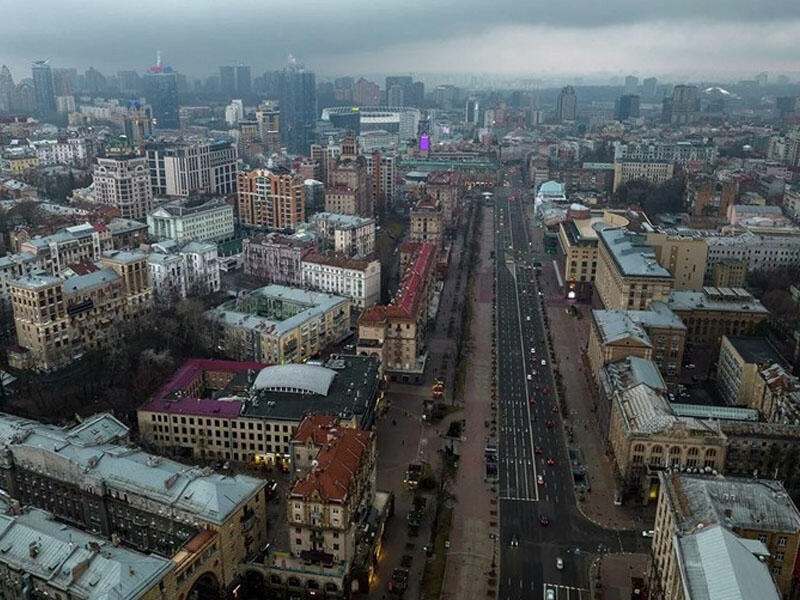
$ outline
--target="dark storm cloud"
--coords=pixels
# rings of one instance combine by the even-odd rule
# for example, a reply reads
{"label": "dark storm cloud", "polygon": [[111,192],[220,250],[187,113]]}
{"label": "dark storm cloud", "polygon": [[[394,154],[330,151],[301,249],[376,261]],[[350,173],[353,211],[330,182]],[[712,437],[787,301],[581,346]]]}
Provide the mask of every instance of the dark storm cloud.
{"label": "dark storm cloud", "polygon": [[258,68],[283,65],[289,52],[310,62],[319,57],[329,63],[337,56],[358,56],[363,65],[370,55],[398,45],[428,44],[478,36],[507,27],[527,27],[578,30],[589,44],[593,33],[611,27],[696,28],[701,36],[703,24],[729,25],[752,29],[800,21],[800,2],[781,0],[765,3],[741,0],[669,0],[651,3],[641,0],[568,0],[559,2],[534,0],[427,0],[297,0],[291,1],[145,0],[129,3],[95,0],[78,3],[49,0],[32,0],[26,3],[3,1],[0,35],[6,47],[0,60],[27,66],[33,58],[49,57],[56,66],[74,65],[84,69],[90,65],[110,71],[125,68],[144,70],[153,60],[156,48],[163,50],[167,61],[186,72],[205,75],[221,64],[243,61]]}

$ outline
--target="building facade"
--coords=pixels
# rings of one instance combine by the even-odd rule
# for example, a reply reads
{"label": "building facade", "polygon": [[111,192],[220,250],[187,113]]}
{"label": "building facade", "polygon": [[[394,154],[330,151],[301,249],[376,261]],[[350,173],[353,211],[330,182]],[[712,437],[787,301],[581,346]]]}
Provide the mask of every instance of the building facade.
{"label": "building facade", "polygon": [[629,159],[622,159],[614,161],[614,170],[613,191],[615,191],[623,184],[629,181],[643,180],[656,185],[660,184],[672,178],[674,173],[674,164],[669,162]]}
{"label": "building facade", "polygon": [[322,291],[349,298],[354,306],[361,309],[376,305],[380,301],[381,291],[381,264],[379,260],[360,260],[310,253],[301,258],[301,266],[303,287],[308,289]]}
{"label": "building facade", "polygon": [[376,224],[374,219],[333,213],[322,212],[312,215],[309,221],[314,230],[319,236],[321,251],[331,251],[351,258],[371,256],[375,250]]}
{"label": "building facade", "polygon": [[201,196],[190,198],[178,198],[165,203],[146,215],[149,234],[156,240],[172,240],[180,242],[194,241],[207,242],[220,242],[234,238],[234,208],[222,198]]}
{"label": "building facade", "polygon": [[173,143],[155,143],[147,145],[146,150],[153,193],[158,196],[177,196],[186,197],[198,194],[207,194],[230,195],[236,193],[238,152],[235,143],[222,141],[197,141]]}
{"label": "building facade", "polygon": [[237,182],[238,223],[250,227],[276,229],[292,228],[305,221],[305,187],[303,178],[288,174],[277,174],[266,169],[238,173]]}
{"label": "building facade", "polygon": [[305,234],[296,234],[289,236],[276,233],[265,234],[243,239],[242,247],[243,270],[247,274],[262,282],[299,287],[303,284],[301,261],[308,254],[316,250],[316,244],[313,238]]}
{"label": "building facade", "polygon": [[118,209],[122,218],[133,219],[142,219],[152,210],[153,196],[147,158],[135,156],[127,157],[105,158],[98,157],[93,172],[95,198],[97,202],[113,206]]}

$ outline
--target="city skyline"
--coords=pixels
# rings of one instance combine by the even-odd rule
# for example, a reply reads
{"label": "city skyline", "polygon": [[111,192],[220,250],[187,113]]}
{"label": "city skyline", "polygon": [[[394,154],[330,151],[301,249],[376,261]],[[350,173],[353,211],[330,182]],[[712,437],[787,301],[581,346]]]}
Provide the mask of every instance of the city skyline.
{"label": "city skyline", "polygon": [[[680,0],[661,6],[648,6],[646,13],[630,0],[615,0],[602,4],[579,0],[552,5],[537,1],[501,0],[490,5],[472,0],[431,4],[418,1],[369,3],[362,0],[341,0],[326,5],[307,0],[267,7],[244,1],[223,5],[206,0],[159,3],[147,0],[131,5],[116,5],[113,12],[97,1],[68,6],[51,0],[35,0],[36,11],[15,4],[5,8],[0,35],[9,42],[0,62],[8,64],[16,81],[29,76],[33,60],[49,59],[52,67],[93,67],[108,73],[131,68],[143,73],[155,60],[156,49],[163,51],[166,63],[193,78],[211,75],[219,64],[252,64],[254,74],[284,66],[288,55],[293,55],[322,77],[344,74],[411,73],[493,74],[499,76],[532,76],[546,79],[597,74],[612,76],[630,73],[691,79],[733,80],[761,73],[796,75],[800,71],[794,58],[794,42],[800,34],[800,7],[786,0],[765,5],[716,0],[698,4]],[[64,36],[64,22],[80,24],[80,34]]]}

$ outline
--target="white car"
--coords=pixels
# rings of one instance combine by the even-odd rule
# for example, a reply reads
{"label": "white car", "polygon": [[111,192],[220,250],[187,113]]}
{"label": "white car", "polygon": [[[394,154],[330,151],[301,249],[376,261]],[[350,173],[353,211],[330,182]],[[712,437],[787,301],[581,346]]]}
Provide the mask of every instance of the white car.
{"label": "white car", "polygon": [[653,538],[655,533],[654,530],[646,530],[642,532],[642,536],[646,538]]}
{"label": "white car", "polygon": [[556,568],[559,570],[563,570],[563,566],[564,566],[563,560],[561,557],[557,557],[556,562]]}
{"label": "white car", "polygon": [[532,375],[530,374],[527,375],[527,380],[530,381],[532,380]]}
{"label": "white car", "polygon": [[538,475],[537,478],[537,484],[540,485],[544,485],[544,479],[542,475]]}
{"label": "white car", "polygon": [[530,350],[531,354],[535,354],[536,352],[536,351],[535,347],[531,347]]}
{"label": "white car", "polygon": [[555,593],[553,589],[548,587],[546,590],[545,600],[555,600]]}
{"label": "white car", "polygon": [[547,364],[545,359],[543,359],[542,358],[541,363],[542,366],[546,366],[546,364]]}
{"label": "white car", "polygon": [[530,316],[526,316],[526,321],[530,321],[531,319],[531,317]]}

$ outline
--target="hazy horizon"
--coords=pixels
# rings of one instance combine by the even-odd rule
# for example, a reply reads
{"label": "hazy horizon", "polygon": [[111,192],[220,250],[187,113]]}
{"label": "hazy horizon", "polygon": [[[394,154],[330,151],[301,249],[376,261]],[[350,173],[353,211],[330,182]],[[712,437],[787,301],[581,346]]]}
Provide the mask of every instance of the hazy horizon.
{"label": "hazy horizon", "polygon": [[773,83],[780,73],[797,80],[796,40],[800,37],[800,3],[779,0],[767,6],[742,0],[710,0],[700,3],[678,0],[642,10],[642,3],[631,0],[569,0],[555,5],[537,0],[496,0],[493,4],[471,0],[433,2],[384,0],[378,3],[361,0],[339,0],[321,4],[312,0],[266,5],[250,0],[222,3],[211,0],[177,0],[167,3],[145,0],[125,5],[89,0],[77,6],[53,0],[33,0],[24,6],[17,2],[5,7],[0,34],[7,43],[0,62],[9,66],[16,82],[29,76],[32,61],[47,58],[54,68],[76,68],[81,72],[92,66],[109,76],[123,69],[142,73],[155,62],[156,49],[162,51],[165,63],[192,78],[208,77],[222,64],[250,64],[253,76],[284,66],[290,53],[322,78],[340,75],[413,74],[424,79],[426,74],[474,75],[480,77],[537,79],[555,84],[581,77],[588,80],[633,75],[680,81],[737,81],[767,71]]}

